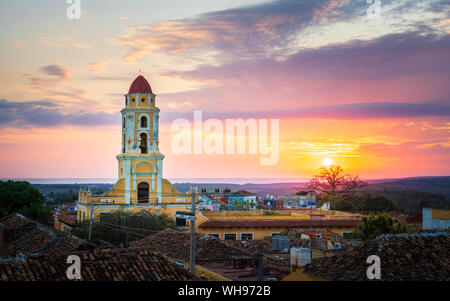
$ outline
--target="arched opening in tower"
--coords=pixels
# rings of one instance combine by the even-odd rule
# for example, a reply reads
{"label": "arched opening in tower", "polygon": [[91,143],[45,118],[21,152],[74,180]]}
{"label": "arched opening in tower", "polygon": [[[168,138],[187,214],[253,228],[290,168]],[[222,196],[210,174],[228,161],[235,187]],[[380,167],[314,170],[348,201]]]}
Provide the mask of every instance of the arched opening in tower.
{"label": "arched opening in tower", "polygon": [[140,152],[141,154],[145,154],[148,153],[147,144],[147,135],[145,133],[141,133],[139,137],[139,142],[140,140],[139,146]]}
{"label": "arched opening in tower", "polygon": [[141,116],[141,128],[147,128],[147,119],[144,115],[142,118]]}
{"label": "arched opening in tower", "polygon": [[138,199],[138,203],[150,202],[149,201],[149,184],[145,182],[143,182],[138,184],[138,192],[137,190],[138,196],[137,194]]}

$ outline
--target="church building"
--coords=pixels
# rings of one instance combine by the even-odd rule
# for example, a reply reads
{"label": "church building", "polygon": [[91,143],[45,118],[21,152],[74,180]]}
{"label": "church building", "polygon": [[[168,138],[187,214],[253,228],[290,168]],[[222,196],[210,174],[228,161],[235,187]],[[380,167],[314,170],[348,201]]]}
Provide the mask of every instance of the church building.
{"label": "church building", "polygon": [[180,192],[173,187],[169,181],[163,178],[163,162],[164,156],[159,150],[159,109],[156,105],[156,96],[152,91],[150,84],[141,74],[134,80],[125,96],[124,107],[121,111],[122,117],[121,123],[122,135],[121,153],[116,156],[118,161],[118,179],[113,188],[101,195],[94,195],[89,190],[83,189],[79,191],[79,198],[77,204],[78,215],[77,220],[81,222],[89,219],[91,210],[95,218],[101,213],[121,210],[129,212],[135,212],[146,210],[156,214],[167,214],[173,218],[177,212],[189,211],[191,199],[188,195]]}

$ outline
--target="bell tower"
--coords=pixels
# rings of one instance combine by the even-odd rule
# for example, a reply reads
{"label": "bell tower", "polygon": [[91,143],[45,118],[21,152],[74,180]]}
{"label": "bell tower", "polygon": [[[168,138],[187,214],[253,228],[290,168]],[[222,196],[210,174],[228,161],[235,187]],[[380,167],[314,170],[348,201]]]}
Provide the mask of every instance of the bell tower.
{"label": "bell tower", "polygon": [[122,145],[121,152],[117,157],[119,164],[118,175],[119,179],[124,179],[124,195],[126,204],[154,204],[162,202],[162,161],[164,157],[159,151],[159,108],[156,107],[155,102],[156,95],[152,91],[151,86],[141,74],[133,82],[130,87],[128,94],[125,95],[125,107],[121,110],[122,118]]}

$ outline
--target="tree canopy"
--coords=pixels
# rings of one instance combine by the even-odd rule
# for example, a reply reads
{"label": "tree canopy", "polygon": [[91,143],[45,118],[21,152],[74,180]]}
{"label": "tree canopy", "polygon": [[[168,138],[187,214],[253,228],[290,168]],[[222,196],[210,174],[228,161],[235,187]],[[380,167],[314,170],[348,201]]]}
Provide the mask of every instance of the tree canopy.
{"label": "tree canopy", "polygon": [[369,240],[375,238],[380,235],[385,234],[407,233],[409,230],[405,223],[401,222],[395,223],[392,217],[385,213],[383,214],[377,215],[363,216],[360,224],[357,229],[353,232],[352,237],[355,238],[359,238],[365,240]]}
{"label": "tree canopy", "polygon": [[352,195],[356,190],[364,185],[364,182],[360,180],[358,176],[353,176],[344,172],[341,166],[332,165],[332,166],[320,168],[319,173],[311,178],[307,188],[324,193],[328,195]]}
{"label": "tree canopy", "polygon": [[40,192],[29,183],[25,181],[13,181],[10,180],[6,181],[0,181],[0,216],[4,216],[16,212],[20,213],[32,219],[35,219],[46,224],[50,221],[51,213],[49,209],[45,207],[44,202],[45,198]]}
{"label": "tree canopy", "polygon": [[369,193],[367,194],[361,195],[345,198],[341,195],[330,195],[326,194],[322,196],[322,203],[328,202],[332,204],[332,208],[336,210],[351,211],[374,212],[386,212],[398,210],[397,206],[390,200],[383,196],[375,195]]}

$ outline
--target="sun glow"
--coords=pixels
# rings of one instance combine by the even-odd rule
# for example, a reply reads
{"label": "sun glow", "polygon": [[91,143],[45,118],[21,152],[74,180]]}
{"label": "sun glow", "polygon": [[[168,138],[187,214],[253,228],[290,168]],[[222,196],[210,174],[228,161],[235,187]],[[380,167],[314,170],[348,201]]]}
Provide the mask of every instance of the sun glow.
{"label": "sun glow", "polygon": [[327,167],[331,165],[332,165],[333,162],[331,158],[325,158],[322,160],[322,164]]}

